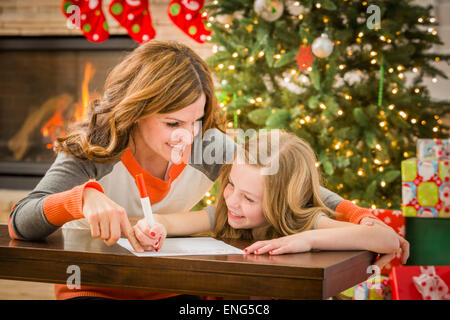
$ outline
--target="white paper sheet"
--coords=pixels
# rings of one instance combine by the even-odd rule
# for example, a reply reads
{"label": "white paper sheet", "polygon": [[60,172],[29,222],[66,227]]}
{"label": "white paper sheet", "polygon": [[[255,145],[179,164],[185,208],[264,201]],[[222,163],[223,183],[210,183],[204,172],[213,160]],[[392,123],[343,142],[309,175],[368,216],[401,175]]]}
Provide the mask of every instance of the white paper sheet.
{"label": "white paper sheet", "polygon": [[135,252],[128,240],[129,239],[123,238],[119,239],[117,243],[137,256],[142,257],[174,256],[189,255],[213,255],[236,254],[245,254],[242,250],[210,237],[189,237],[187,238],[166,238],[161,248],[158,252],[154,251],[147,251],[143,253],[139,253]]}

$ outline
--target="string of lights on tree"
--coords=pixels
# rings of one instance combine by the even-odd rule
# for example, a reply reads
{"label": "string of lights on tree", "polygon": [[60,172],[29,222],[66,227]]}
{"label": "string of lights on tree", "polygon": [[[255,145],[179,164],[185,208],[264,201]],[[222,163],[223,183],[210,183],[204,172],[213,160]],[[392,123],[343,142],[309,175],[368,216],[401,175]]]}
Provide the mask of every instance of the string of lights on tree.
{"label": "string of lights on tree", "polygon": [[[293,132],[310,143],[318,155],[317,167],[321,169],[327,182],[327,187],[344,197],[364,206],[401,208],[400,161],[415,155],[415,138],[447,138],[449,128],[443,124],[442,118],[450,109],[450,101],[433,101],[423,79],[430,78],[433,85],[446,76],[437,66],[437,62],[448,62],[449,55],[433,54],[433,46],[441,44],[437,29],[438,21],[431,13],[431,7],[425,8],[405,0],[358,1],[344,0],[304,0],[300,1],[238,0],[214,0],[206,7],[208,18],[207,27],[212,29],[213,53],[207,61],[214,71],[218,82],[217,94],[222,112],[227,116],[227,128],[282,128]],[[373,4],[380,6],[380,28],[367,28],[367,8]],[[213,195],[205,198],[211,203]]]}

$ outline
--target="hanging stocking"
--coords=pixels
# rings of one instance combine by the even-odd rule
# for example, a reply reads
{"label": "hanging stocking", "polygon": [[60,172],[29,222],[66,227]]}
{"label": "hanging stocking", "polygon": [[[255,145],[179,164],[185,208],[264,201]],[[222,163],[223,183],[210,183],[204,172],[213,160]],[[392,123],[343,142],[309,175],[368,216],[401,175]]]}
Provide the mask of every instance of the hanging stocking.
{"label": "hanging stocking", "polygon": [[61,3],[61,11],[73,24],[80,28],[86,38],[92,42],[100,42],[105,41],[109,37],[107,21],[102,11],[102,0],[91,0],[87,1],[83,0],[63,0]]}
{"label": "hanging stocking", "polygon": [[168,7],[168,14],[173,23],[189,36],[199,43],[203,43],[207,40],[207,36],[211,35],[211,31],[205,28],[206,17],[202,17],[201,12],[204,4],[204,0],[172,0]]}
{"label": "hanging stocking", "polygon": [[139,43],[147,42],[155,37],[156,33],[153,27],[150,13],[148,0],[112,0],[109,9],[112,16],[119,22],[121,26],[125,28],[132,39]]}

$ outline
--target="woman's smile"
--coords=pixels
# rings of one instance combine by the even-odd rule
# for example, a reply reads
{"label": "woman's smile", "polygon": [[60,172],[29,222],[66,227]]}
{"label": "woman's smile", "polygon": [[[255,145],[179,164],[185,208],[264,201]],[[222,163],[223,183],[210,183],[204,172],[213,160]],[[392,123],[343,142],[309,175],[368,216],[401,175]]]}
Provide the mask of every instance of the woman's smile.
{"label": "woman's smile", "polygon": [[175,151],[182,152],[185,150],[186,146],[187,145],[183,143],[181,144],[174,144],[166,143],[167,146],[171,149]]}

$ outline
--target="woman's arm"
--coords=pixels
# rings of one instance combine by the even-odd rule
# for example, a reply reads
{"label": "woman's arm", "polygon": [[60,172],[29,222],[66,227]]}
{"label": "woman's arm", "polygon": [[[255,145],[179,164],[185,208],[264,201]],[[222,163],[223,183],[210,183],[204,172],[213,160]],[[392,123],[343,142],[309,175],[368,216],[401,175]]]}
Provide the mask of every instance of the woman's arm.
{"label": "woman's arm", "polygon": [[372,226],[356,225],[349,223],[336,221],[323,216],[319,218],[318,225],[316,230],[311,230],[275,239],[263,241],[259,241],[246,248],[246,253],[253,253],[262,254],[268,252],[272,254],[278,254],[300,252],[305,252],[313,249],[326,250],[366,250],[381,253],[392,253],[399,249],[399,241],[397,236],[393,231],[376,225]]}
{"label": "woman's arm", "polygon": [[337,194],[321,186],[321,197],[325,205],[331,210],[335,211],[335,215],[338,220],[343,221],[347,221],[356,224],[360,224],[364,218],[369,218],[373,219],[382,223],[376,216],[371,213],[370,209],[364,208],[358,206],[352,202],[344,199]]}
{"label": "woman's arm", "polygon": [[32,192],[15,204],[11,212],[8,225],[9,225],[10,236],[15,239],[32,240],[38,240],[43,239],[55,231],[66,222],[76,219],[82,218],[83,193],[86,187],[91,187],[95,188],[101,192],[101,186],[96,182],[89,181],[90,178],[97,178],[112,167],[112,165],[97,166],[91,162],[79,160],[71,156],[68,156],[63,153],[59,153],[55,161],[42,179]]}
{"label": "woman's arm", "polygon": [[376,216],[372,214],[370,209],[358,206],[352,202],[348,200],[342,200],[337,206],[335,210],[336,218],[341,221],[347,221],[356,224],[360,224],[364,218],[371,218],[376,220],[382,223]]}

